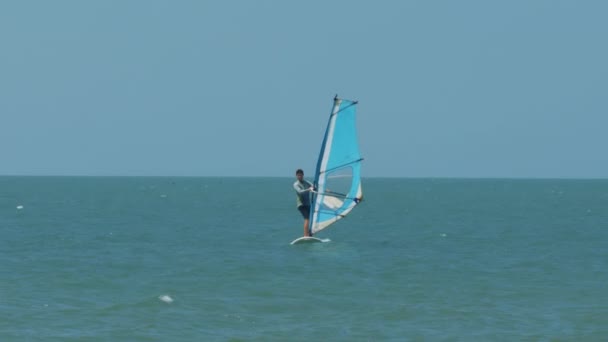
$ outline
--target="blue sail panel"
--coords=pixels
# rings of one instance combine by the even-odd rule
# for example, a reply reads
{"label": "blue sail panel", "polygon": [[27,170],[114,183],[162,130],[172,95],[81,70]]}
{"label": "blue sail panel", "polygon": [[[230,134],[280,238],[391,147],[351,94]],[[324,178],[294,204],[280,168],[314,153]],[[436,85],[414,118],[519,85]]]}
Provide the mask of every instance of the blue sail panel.
{"label": "blue sail panel", "polygon": [[357,140],[356,127],[356,102],[335,98],[334,106],[328,123],[317,164],[314,183],[316,191],[313,197],[313,208],[310,219],[311,225],[311,230],[313,234],[329,226],[347,215],[362,199],[361,176],[361,157]]}

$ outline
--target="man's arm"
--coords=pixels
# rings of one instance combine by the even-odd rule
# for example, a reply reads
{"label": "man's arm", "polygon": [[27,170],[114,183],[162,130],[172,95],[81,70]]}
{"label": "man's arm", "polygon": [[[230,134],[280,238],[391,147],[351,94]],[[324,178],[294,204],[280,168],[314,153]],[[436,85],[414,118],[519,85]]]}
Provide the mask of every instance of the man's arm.
{"label": "man's arm", "polygon": [[309,186],[309,191],[314,192],[315,190],[314,185],[311,183],[307,181],[307,182]]}
{"label": "man's arm", "polygon": [[307,183],[311,186],[309,188],[303,189],[299,187],[297,183],[294,183],[293,188],[294,186],[294,188],[298,194],[303,194],[301,193],[307,192],[312,190],[312,183],[311,185],[308,181]]}

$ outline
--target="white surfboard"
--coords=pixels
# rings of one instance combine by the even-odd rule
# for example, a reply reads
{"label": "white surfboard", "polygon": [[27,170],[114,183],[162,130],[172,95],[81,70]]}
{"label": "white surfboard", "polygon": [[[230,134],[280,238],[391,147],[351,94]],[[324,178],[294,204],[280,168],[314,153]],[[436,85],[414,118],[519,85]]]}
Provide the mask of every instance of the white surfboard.
{"label": "white surfboard", "polygon": [[319,243],[317,242],[323,243],[331,241],[330,239],[321,239],[314,237],[303,236],[303,237],[298,238],[291,242],[291,245],[299,244],[314,243]]}

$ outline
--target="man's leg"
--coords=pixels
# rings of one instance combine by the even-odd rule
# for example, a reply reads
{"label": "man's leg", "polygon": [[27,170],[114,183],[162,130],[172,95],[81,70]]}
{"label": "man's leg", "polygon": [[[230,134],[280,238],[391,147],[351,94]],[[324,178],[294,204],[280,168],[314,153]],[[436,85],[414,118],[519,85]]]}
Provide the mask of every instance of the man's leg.
{"label": "man's leg", "polygon": [[310,219],[306,218],[304,220],[304,236],[310,236],[309,231],[309,220]]}

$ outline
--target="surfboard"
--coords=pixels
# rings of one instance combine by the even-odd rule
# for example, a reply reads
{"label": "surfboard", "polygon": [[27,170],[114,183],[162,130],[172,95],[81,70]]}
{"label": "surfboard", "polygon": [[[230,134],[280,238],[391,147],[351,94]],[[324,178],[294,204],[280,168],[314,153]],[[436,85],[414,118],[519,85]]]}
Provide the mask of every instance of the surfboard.
{"label": "surfboard", "polygon": [[291,242],[291,245],[299,244],[316,243],[323,243],[331,241],[330,239],[322,239],[314,237],[303,236],[303,237],[298,238]]}

